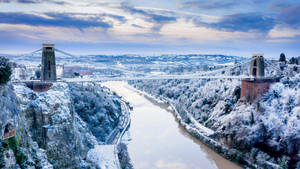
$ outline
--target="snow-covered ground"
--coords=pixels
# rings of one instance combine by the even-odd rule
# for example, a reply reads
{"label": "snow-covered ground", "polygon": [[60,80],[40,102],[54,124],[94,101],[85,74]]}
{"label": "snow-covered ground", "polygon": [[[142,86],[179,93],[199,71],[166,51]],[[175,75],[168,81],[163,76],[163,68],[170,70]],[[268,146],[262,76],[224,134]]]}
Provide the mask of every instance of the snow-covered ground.
{"label": "snow-covered ground", "polygon": [[119,166],[118,162],[120,161],[116,160],[115,156],[117,152],[115,152],[116,148],[114,147],[117,145],[97,145],[97,146],[89,151],[87,155],[87,161],[88,161],[94,164],[98,167],[102,169],[119,169],[118,166]]}

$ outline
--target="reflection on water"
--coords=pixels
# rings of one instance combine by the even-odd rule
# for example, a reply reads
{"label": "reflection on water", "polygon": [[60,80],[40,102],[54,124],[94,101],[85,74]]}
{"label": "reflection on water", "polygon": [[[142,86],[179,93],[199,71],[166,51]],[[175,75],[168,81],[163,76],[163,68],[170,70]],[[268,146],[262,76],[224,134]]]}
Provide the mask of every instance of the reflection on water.
{"label": "reflection on water", "polygon": [[218,169],[239,169],[240,167],[223,158],[194,138],[183,129],[176,121],[173,115],[165,109],[165,105],[160,105],[156,104],[150,100],[134,91],[126,82],[107,82],[103,84],[123,97],[132,104],[133,108],[131,116],[131,121],[130,132],[132,140],[129,142],[128,147],[129,154],[131,158],[135,168],[140,169]]}

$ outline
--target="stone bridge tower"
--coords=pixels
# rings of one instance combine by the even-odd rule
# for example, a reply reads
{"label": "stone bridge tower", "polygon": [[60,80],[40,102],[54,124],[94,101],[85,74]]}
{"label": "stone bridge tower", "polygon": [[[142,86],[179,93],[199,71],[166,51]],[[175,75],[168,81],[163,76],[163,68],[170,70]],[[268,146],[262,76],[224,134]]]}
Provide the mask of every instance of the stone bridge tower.
{"label": "stone bridge tower", "polygon": [[56,64],[55,57],[54,44],[43,44],[42,56],[41,79],[43,81],[56,81]]}
{"label": "stone bridge tower", "polygon": [[242,79],[241,90],[241,98],[245,99],[247,101],[252,102],[258,99],[264,95],[269,89],[271,84],[272,84],[279,81],[279,77],[265,77],[265,72],[264,59],[263,54],[253,54],[252,61],[251,60],[249,75],[253,78],[250,78]]}
{"label": "stone bridge tower", "polygon": [[263,78],[265,73],[264,68],[264,59],[263,54],[253,54],[253,55],[250,67],[250,75],[256,78]]}

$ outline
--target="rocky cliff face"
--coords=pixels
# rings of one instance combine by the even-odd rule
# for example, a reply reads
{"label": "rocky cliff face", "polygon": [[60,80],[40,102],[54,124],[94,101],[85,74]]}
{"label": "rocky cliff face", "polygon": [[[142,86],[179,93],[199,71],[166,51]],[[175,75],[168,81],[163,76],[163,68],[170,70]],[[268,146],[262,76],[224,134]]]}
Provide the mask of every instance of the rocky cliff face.
{"label": "rocky cliff face", "polygon": [[[53,167],[48,161],[47,157],[44,150],[39,148],[38,144],[31,139],[26,121],[25,117],[23,115],[19,110],[16,96],[11,85],[7,85],[5,86],[0,86],[0,125],[1,129],[0,152],[0,168],[35,168],[52,169]],[[14,130],[16,135],[9,135],[8,133],[14,134]],[[14,136],[9,138],[6,136]]]}
{"label": "rocky cliff face", "polygon": [[37,142],[40,147],[46,150],[48,158],[55,167],[62,168],[75,168],[76,166],[85,165],[84,159],[88,150],[93,147],[93,145],[97,144],[96,138],[91,134],[74,110],[68,85],[64,83],[55,83],[49,91],[41,93],[37,93],[22,85],[15,85],[15,91],[20,101],[20,106],[28,125],[29,131],[32,136],[33,140]]}
{"label": "rocky cliff face", "polygon": [[[2,86],[0,89],[0,127],[1,131],[0,152],[0,168],[92,168],[97,167],[86,161],[86,157],[89,150],[104,142],[109,134],[114,128],[118,122],[118,118],[120,113],[120,104],[116,98],[108,91],[97,85],[93,85],[89,84],[81,85],[61,83],[54,83],[50,90],[40,93],[35,92],[24,85],[20,84],[12,86]],[[15,130],[16,135],[6,140],[4,136],[10,136],[9,133],[14,133]]]}
{"label": "rocky cliff face", "polygon": [[121,113],[121,108],[119,100],[115,96],[110,93],[108,89],[104,88],[97,84],[93,83],[89,83],[79,84],[73,83],[69,84],[71,96],[73,102],[74,108],[76,112],[80,117],[87,125],[88,128],[97,139],[101,143],[105,143],[106,139],[113,129],[117,126],[119,117]]}

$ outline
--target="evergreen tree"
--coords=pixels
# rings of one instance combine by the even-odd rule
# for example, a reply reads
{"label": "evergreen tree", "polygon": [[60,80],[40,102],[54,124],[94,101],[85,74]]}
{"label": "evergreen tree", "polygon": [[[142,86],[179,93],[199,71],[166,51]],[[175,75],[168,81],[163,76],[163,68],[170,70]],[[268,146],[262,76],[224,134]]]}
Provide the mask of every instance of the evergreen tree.
{"label": "evergreen tree", "polygon": [[294,64],[299,65],[299,63],[298,59],[299,57],[300,59],[300,56],[297,58],[293,57],[290,59],[290,64]]}
{"label": "evergreen tree", "polygon": [[0,85],[5,84],[9,81],[12,73],[12,69],[8,59],[4,57],[0,56]]}
{"label": "evergreen tree", "polygon": [[281,52],[279,61],[282,62],[286,62],[286,57],[284,53],[282,53]]}
{"label": "evergreen tree", "polygon": [[35,70],[35,75],[37,79],[40,79],[41,77],[41,70],[37,70],[36,72]]}

